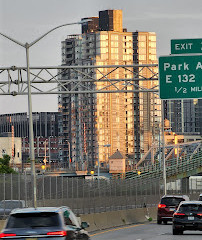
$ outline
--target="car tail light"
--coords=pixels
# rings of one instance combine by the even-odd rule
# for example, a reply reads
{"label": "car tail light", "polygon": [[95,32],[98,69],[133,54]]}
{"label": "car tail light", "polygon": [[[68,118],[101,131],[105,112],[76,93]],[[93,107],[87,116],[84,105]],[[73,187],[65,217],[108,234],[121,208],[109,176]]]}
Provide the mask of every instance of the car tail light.
{"label": "car tail light", "polygon": [[202,213],[198,213],[197,215],[201,217],[202,217]]}
{"label": "car tail light", "polygon": [[166,208],[166,205],[164,204],[160,204],[159,203],[158,208]]}
{"label": "car tail light", "polygon": [[55,232],[48,232],[47,235],[61,236],[67,236],[67,232],[65,231],[57,231]]}
{"label": "car tail light", "polygon": [[177,212],[173,214],[175,215],[173,216],[186,216],[184,215],[186,214]]}
{"label": "car tail light", "polygon": [[16,236],[16,234],[10,233],[0,233],[0,238],[8,237],[15,236]]}

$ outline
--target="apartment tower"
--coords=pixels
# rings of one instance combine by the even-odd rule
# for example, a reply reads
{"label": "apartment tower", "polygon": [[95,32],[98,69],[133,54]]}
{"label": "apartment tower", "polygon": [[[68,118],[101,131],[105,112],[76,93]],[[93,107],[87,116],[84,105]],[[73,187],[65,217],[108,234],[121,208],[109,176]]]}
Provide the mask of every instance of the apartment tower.
{"label": "apartment tower", "polygon": [[[70,150],[71,161],[77,163],[82,163],[87,162],[90,168],[97,164],[99,150],[99,159],[102,165],[107,164],[108,158],[111,155],[118,149],[123,154],[127,156],[131,156],[138,161],[144,153],[148,151],[154,141],[158,140],[158,132],[160,121],[160,101],[157,95],[150,93],[138,93],[129,92],[125,93],[74,94],[70,95],[61,94],[59,97],[59,110],[61,114],[60,125],[59,129],[61,138],[61,161],[67,161]],[[83,24],[82,29],[82,34],[68,36],[62,43],[62,65],[95,65],[99,66],[112,65],[157,64],[156,53],[156,35],[152,32],[127,32],[122,25],[122,10],[106,10],[99,12],[99,17],[92,17],[90,22]],[[99,89],[107,86],[107,83],[99,80],[106,76],[110,79],[130,79],[134,77],[133,68],[128,70],[121,68],[115,72],[108,68],[101,68],[97,71],[91,70],[85,70],[87,75],[95,77],[98,81],[93,83],[88,83],[84,82],[84,87],[87,86],[93,89]],[[81,78],[80,74],[72,70],[60,75],[64,79]],[[158,85],[153,81],[136,81],[136,84],[145,89]],[[153,67],[152,71],[146,70],[142,71],[140,77],[151,77],[153,73],[158,69]],[[133,85],[126,86],[128,90],[133,90]],[[123,86],[123,82],[119,82],[120,86]],[[110,144],[110,147],[106,148],[105,146]]]}

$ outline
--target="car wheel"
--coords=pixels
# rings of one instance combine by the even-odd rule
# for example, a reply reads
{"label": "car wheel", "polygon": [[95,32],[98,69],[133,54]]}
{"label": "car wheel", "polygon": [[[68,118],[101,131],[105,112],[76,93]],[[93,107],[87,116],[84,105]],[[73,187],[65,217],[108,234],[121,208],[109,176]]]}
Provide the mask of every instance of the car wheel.
{"label": "car wheel", "polygon": [[180,230],[179,233],[179,235],[183,235],[183,230]]}
{"label": "car wheel", "polygon": [[161,224],[163,222],[161,220],[157,220],[157,224]]}
{"label": "car wheel", "polygon": [[178,230],[173,227],[172,231],[173,233],[173,235],[178,235],[179,234],[179,230]]}

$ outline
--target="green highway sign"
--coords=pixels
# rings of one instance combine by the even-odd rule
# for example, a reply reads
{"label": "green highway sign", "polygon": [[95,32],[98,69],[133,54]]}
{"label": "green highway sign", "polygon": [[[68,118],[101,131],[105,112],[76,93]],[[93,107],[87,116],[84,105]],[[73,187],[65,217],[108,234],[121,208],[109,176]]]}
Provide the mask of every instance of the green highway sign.
{"label": "green highway sign", "polygon": [[202,39],[174,39],[172,40],[171,41],[171,54],[185,54],[198,53],[202,53]]}
{"label": "green highway sign", "polygon": [[182,55],[174,56],[163,56],[159,58],[159,83],[160,99],[187,99],[202,98],[202,55]]}

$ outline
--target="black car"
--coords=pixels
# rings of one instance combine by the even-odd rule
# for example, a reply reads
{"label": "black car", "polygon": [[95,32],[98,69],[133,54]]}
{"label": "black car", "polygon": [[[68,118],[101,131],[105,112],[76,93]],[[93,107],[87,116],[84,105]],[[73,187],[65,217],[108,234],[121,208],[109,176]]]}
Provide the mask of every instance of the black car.
{"label": "black car", "polygon": [[202,231],[202,202],[200,201],[184,201],[186,202],[181,202],[176,212],[174,213],[173,218],[173,235],[184,234],[182,233],[186,230],[198,230]]}
{"label": "black car", "polygon": [[79,239],[82,240],[86,240],[90,239],[88,232],[84,229],[90,226],[85,222],[79,223],[78,219],[71,210],[67,207],[57,207],[59,208],[51,207],[41,207],[36,209],[32,208],[18,209],[12,211],[8,219],[5,227],[0,234],[0,239],[5,239],[28,240],[32,239],[33,240],[49,240],[75,240]]}

